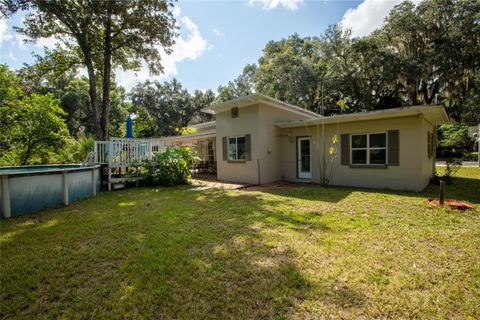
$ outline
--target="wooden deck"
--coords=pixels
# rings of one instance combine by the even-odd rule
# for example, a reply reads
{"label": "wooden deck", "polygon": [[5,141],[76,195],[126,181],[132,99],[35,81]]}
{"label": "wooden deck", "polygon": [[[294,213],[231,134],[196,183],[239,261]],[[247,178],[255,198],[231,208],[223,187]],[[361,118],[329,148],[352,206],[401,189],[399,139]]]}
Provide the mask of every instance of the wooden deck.
{"label": "wooden deck", "polygon": [[[108,190],[111,190],[113,184],[119,184],[131,181],[138,181],[138,179],[122,176],[127,172],[129,167],[141,162],[152,159],[155,153],[165,151],[168,146],[196,146],[196,144],[207,141],[206,139],[212,139],[212,132],[204,132],[206,133],[191,134],[182,136],[155,138],[136,139],[132,138],[112,138],[108,141],[95,141],[94,146],[94,150],[84,162],[89,163],[103,164],[106,168],[105,176],[108,183]],[[214,139],[213,143],[207,144],[201,151],[206,154],[202,155],[212,161],[202,161],[197,164],[193,171],[196,172],[215,172],[216,170]]]}
{"label": "wooden deck", "polygon": [[108,141],[95,141],[93,155],[89,161],[100,164],[104,164],[107,165],[108,178],[108,190],[112,190],[112,184],[124,183],[130,181],[138,181],[140,178],[128,177],[112,177],[115,171],[121,175],[124,170],[138,163],[152,158],[154,153],[164,151],[166,148],[164,141],[160,138],[142,139],[120,138],[112,138]]}

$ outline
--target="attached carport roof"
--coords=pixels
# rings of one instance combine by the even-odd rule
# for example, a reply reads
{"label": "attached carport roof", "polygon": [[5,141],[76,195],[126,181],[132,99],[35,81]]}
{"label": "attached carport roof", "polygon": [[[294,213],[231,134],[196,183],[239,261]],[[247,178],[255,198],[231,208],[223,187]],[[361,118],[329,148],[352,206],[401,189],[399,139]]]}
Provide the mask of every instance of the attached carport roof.
{"label": "attached carport roof", "polygon": [[316,119],[321,117],[320,115],[314,112],[284,102],[261,94],[253,94],[246,96],[237,98],[217,105],[213,105],[203,109],[201,111],[205,113],[212,114],[216,114],[222,112],[227,111],[234,107],[244,107],[261,102],[267,105],[277,108],[289,111],[303,116],[307,119]]}
{"label": "attached carport roof", "polygon": [[199,130],[204,130],[211,129],[216,127],[216,122],[214,119],[213,121],[205,122],[192,125],[189,125],[188,128],[191,128]]}
{"label": "attached carport roof", "polygon": [[436,106],[430,106],[422,105],[420,106],[416,106],[388,109],[366,112],[346,114],[332,116],[315,119],[299,120],[275,123],[275,125],[281,128],[287,128],[310,125],[323,124],[356,122],[359,121],[374,120],[394,118],[423,115],[427,120],[436,125],[448,123],[449,119],[443,106],[438,105]]}
{"label": "attached carport roof", "polygon": [[214,129],[209,129],[211,130],[206,130],[201,132],[182,135],[172,136],[161,137],[160,139],[166,142],[176,142],[180,141],[185,142],[189,142],[195,140],[204,139],[214,137],[216,136],[216,130]]}

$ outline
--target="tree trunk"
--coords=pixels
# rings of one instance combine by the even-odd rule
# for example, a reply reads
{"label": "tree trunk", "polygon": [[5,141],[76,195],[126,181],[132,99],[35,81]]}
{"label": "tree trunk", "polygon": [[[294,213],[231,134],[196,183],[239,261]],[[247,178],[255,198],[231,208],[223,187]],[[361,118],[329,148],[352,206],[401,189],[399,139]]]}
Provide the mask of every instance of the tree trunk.
{"label": "tree trunk", "polygon": [[86,58],[86,62],[87,70],[89,81],[89,93],[90,101],[92,112],[94,116],[94,126],[96,139],[103,140],[103,138],[99,120],[98,108],[98,104],[96,84],[95,73],[92,61]]}
{"label": "tree trunk", "polygon": [[435,97],[439,89],[439,83],[436,81],[433,85],[430,96],[429,94],[427,85],[424,83],[422,87],[422,93],[424,97],[424,100],[426,104],[430,105]]}
{"label": "tree trunk", "polygon": [[76,35],[76,38],[84,56],[84,60],[87,71],[89,82],[89,93],[90,103],[92,111],[94,118],[94,124],[93,126],[95,131],[96,139],[102,140],[102,135],[99,118],[97,93],[95,73],[92,54],[90,46],[88,44],[88,36]]}
{"label": "tree trunk", "polygon": [[418,105],[417,92],[417,86],[416,84],[412,84],[411,86],[410,93],[410,97],[412,105]]}
{"label": "tree trunk", "polygon": [[28,161],[31,155],[31,152],[33,147],[31,142],[29,141],[27,144],[27,148],[21,160],[20,166],[21,165],[27,165],[27,161]]}
{"label": "tree trunk", "polygon": [[103,135],[103,139],[106,140],[109,138],[109,132],[108,134],[109,126],[110,98],[111,80],[111,74],[112,44],[111,34],[112,32],[111,9],[110,5],[107,5],[107,18],[105,22],[104,50],[104,60],[103,81],[102,106],[101,123],[101,127]]}

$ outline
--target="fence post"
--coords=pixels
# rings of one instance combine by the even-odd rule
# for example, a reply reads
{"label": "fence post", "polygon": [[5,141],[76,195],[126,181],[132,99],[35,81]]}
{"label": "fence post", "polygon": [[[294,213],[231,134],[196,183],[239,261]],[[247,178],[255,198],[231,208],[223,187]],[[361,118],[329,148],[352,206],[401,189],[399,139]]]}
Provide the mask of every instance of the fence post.
{"label": "fence post", "polygon": [[98,143],[96,140],[94,143],[94,162],[98,163],[100,158],[98,155]]}
{"label": "fence post", "polygon": [[440,180],[440,188],[439,199],[439,203],[442,207],[444,205],[445,201],[445,182],[444,180]]}
{"label": "fence post", "polygon": [[63,172],[62,170],[62,181],[63,199],[63,203],[66,205],[70,204],[69,203],[68,185],[67,171],[66,173],[65,169]]}
{"label": "fence post", "polygon": [[111,162],[113,150],[113,145],[111,137],[109,143],[108,161],[108,190],[111,191]]}
{"label": "fence post", "polygon": [[2,176],[1,179],[1,185],[2,183],[1,190],[2,194],[1,199],[2,211],[5,219],[6,218],[10,218],[11,216],[11,205],[10,196],[9,181],[9,177],[7,176]]}
{"label": "fence post", "polygon": [[98,169],[96,168],[92,168],[91,172],[92,186],[92,195],[95,196],[96,194],[96,186],[95,171]]}

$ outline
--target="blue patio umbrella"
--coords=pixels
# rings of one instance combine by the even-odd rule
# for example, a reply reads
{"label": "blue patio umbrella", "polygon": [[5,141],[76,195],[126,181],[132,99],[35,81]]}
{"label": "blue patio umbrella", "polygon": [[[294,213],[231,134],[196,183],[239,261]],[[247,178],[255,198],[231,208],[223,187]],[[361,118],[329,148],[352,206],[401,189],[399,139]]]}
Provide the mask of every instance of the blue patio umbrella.
{"label": "blue patio umbrella", "polygon": [[130,115],[128,115],[126,122],[126,133],[125,137],[128,138],[134,138],[133,125],[133,121]]}

